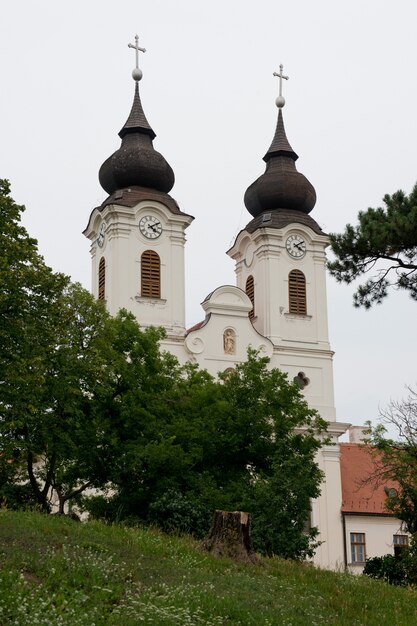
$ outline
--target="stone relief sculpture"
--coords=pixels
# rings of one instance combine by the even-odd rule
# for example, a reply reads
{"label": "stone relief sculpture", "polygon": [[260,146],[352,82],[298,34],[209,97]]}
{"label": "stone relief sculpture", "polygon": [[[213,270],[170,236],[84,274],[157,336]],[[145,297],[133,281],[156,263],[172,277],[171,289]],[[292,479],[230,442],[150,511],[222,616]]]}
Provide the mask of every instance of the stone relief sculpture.
{"label": "stone relief sculpture", "polygon": [[225,330],[223,336],[224,350],[225,354],[229,354],[232,355],[236,353],[236,336],[234,330],[229,328]]}

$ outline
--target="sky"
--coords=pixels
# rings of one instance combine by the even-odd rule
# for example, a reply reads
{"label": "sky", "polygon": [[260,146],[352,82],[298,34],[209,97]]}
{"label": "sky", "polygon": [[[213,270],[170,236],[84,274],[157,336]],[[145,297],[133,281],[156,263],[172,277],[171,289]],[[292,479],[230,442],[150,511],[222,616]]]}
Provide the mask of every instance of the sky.
{"label": "sky", "polygon": [[[271,142],[276,125],[278,80],[272,76],[282,62],[289,79],[283,86],[286,103],[283,113],[288,140],[299,156],[296,167],[314,184],[318,200],[311,215],[326,232],[341,232],[347,223],[355,223],[358,211],[381,205],[383,195],[402,189],[408,194],[417,180],[417,82],[415,77],[417,5],[413,0],[338,0],[300,0],[291,3],[278,0],[171,0],[72,0],[71,4],[52,0],[21,0],[3,5],[0,26],[0,177],[11,180],[13,199],[26,206],[23,222],[50,266],[90,288],[91,277],[89,243],[82,234],[92,209],[107,198],[98,181],[99,166],[121,145],[117,134],[130,112],[134,87],[131,76],[136,54],[127,47],[137,33],[146,53],[140,56],[142,102],[147,118],[157,135],[153,146],[162,153],[175,171],[176,183],[171,193],[183,211],[196,217],[187,231],[186,258],[187,326],[204,318],[200,303],[217,285],[235,284],[234,263],[225,253],[250,218],[242,202],[245,190],[264,170],[263,156]],[[334,357],[335,393],[338,420],[358,424],[378,418],[379,407],[406,396],[405,385],[416,385],[417,305],[405,293],[393,292],[383,305],[365,312],[352,306],[353,287],[339,285],[328,277],[329,331]]]}

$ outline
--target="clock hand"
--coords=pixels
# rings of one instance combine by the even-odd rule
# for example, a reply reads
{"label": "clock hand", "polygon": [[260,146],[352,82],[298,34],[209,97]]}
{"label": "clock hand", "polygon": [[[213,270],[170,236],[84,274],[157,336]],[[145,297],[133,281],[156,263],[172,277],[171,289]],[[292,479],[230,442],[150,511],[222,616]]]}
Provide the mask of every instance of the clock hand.
{"label": "clock hand", "polygon": [[148,223],[148,227],[152,229],[153,232],[157,232],[157,226],[159,226],[159,223],[155,224],[152,224]]}
{"label": "clock hand", "polygon": [[299,243],[294,243],[294,244],[298,249],[302,249],[303,244],[301,242]]}

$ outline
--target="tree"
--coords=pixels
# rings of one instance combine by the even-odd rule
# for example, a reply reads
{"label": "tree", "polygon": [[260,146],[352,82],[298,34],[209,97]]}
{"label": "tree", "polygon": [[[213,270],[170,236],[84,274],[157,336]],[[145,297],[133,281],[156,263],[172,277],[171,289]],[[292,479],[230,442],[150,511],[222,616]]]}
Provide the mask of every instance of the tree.
{"label": "tree", "polygon": [[[44,263],[37,249],[37,242],[30,237],[20,222],[24,207],[16,204],[10,195],[10,186],[7,180],[0,180],[0,248],[2,252],[0,256],[0,454],[8,460],[16,459],[24,433],[23,420],[35,415],[39,394],[39,388],[44,378],[42,366],[43,358],[43,347],[51,333],[50,320],[65,287],[68,283],[68,278],[60,274],[55,274]],[[46,494],[38,495],[44,502]]]}
{"label": "tree", "polygon": [[[101,390],[108,382],[106,375],[106,324],[110,322],[103,306],[78,285],[69,285],[63,289],[45,291],[43,300],[37,303],[37,294],[31,290],[28,294],[32,301],[30,315],[21,319],[20,337],[14,341],[7,363],[3,363],[2,382],[0,389],[0,452],[5,458],[18,460],[22,469],[20,479],[29,481],[38,504],[45,510],[49,509],[52,490],[59,503],[59,512],[63,513],[65,504],[89,486],[102,484],[106,445],[102,438],[103,428],[96,408]],[[44,273],[44,268],[38,268],[38,273]]]}
{"label": "tree", "polygon": [[[395,480],[396,485],[395,489],[390,489],[387,495],[386,506],[394,515],[404,522],[407,531],[413,534],[417,533],[417,392],[408,386],[409,396],[403,401],[392,401],[385,410],[381,411],[381,422],[375,428],[368,424],[370,434],[369,443],[371,452],[375,458],[377,470],[372,480],[380,484],[386,484]],[[388,430],[387,425],[390,430],[395,429],[398,439],[387,437]]]}
{"label": "tree", "polygon": [[44,263],[38,252],[36,240],[32,239],[20,223],[21,215],[25,208],[16,204],[10,195],[10,186],[7,180],[0,180],[0,350],[0,381],[3,381],[7,371],[12,369],[12,363],[24,355],[35,335],[35,326],[44,324],[46,312],[60,294],[64,286],[68,284],[68,279],[60,274],[55,274]]}
{"label": "tree", "polygon": [[392,195],[385,195],[383,199],[385,207],[369,208],[358,215],[359,224],[357,226],[347,225],[343,234],[330,234],[331,246],[337,259],[328,263],[329,270],[338,282],[351,283],[365,274],[374,271],[373,275],[357,288],[354,298],[354,306],[369,308],[374,304],[380,304],[388,294],[390,287],[406,290],[413,299],[417,301],[417,183],[408,197],[403,191],[398,191]]}
{"label": "tree", "polygon": [[23,418],[23,431],[21,452],[25,457],[29,479],[41,505],[45,504],[44,496],[51,490],[58,499],[58,512],[63,513],[65,504],[91,486],[101,487],[106,479],[106,452],[105,427],[102,423],[99,411],[100,397],[111,383],[108,378],[106,340],[110,334],[110,319],[103,306],[78,284],[68,286],[62,293],[54,318],[49,318],[51,333],[43,345],[39,361],[42,378],[31,414],[27,412]]}
{"label": "tree", "polygon": [[[121,363],[123,368],[131,368],[131,376],[139,383],[135,386],[122,385],[116,406],[109,407],[113,417],[115,449],[117,453],[110,477],[117,491],[104,508],[104,514],[156,523],[165,529],[191,532],[201,537],[208,531],[214,509],[249,511],[253,516],[253,535],[255,548],[267,554],[279,554],[287,558],[303,558],[314,551],[316,531],[304,531],[310,515],[310,499],[319,496],[322,475],[315,461],[315,456],[321,445],[318,435],[325,430],[325,423],[305,402],[297,385],[288,381],[286,375],[275,369],[269,369],[269,361],[250,350],[246,362],[237,366],[235,372],[222,374],[219,381],[190,364],[180,368],[169,355],[163,355],[156,368],[137,360],[135,353],[129,354],[129,361]],[[98,503],[103,515],[103,501],[91,503],[96,512]]]}
{"label": "tree", "polygon": [[248,437],[242,441],[243,449],[251,453],[245,461],[250,473],[248,487],[238,508],[252,512],[253,526],[252,538],[255,548],[269,555],[277,554],[286,558],[303,558],[313,555],[316,547],[317,528],[309,528],[311,499],[319,496],[322,474],[316,462],[316,455],[323,442],[326,424],[314,410],[310,409],[301,394],[298,384],[288,382],[287,375],[275,368],[268,369],[269,358],[258,358],[254,351],[248,350],[248,361],[236,367],[236,373],[225,380],[225,393],[231,404],[231,414],[239,416],[237,430]]}
{"label": "tree", "polygon": [[363,570],[363,574],[376,579],[381,579],[393,585],[406,586],[415,586],[417,582],[417,537],[413,535],[409,547],[404,547],[399,555],[388,554],[381,557],[374,557],[366,560],[365,566]]}
{"label": "tree", "polygon": [[213,509],[246,510],[253,514],[254,545],[265,553],[300,559],[314,551],[315,531],[303,532],[310,514],[310,499],[317,496],[322,475],[315,461],[326,423],[306,405],[297,384],[289,383],[285,374],[269,367],[269,361],[249,349],[247,362],[236,366],[234,373],[220,374],[218,380],[191,364],[180,366],[174,356],[160,352],[159,343],[165,332],[158,328],[140,329],[132,314],[122,311],[112,319],[102,305],[80,286],[47,267],[38,252],[36,243],[19,223],[22,210],[11,198],[7,181],[0,182],[0,244],[4,250],[0,265],[0,488],[14,477],[16,468],[23,468],[21,478],[26,478],[39,505],[48,511],[53,491],[59,502],[59,511],[91,487],[112,486],[113,494],[102,506],[105,514],[159,524],[162,528],[194,532],[197,536],[207,532]]}
{"label": "tree", "polygon": [[[38,505],[49,510],[52,489],[59,502],[59,511],[63,512],[66,503],[91,485],[101,485],[105,477],[106,446],[103,436],[105,431],[97,409],[103,390],[114,385],[109,367],[108,339],[112,334],[112,323],[104,307],[79,285],[72,285],[67,277],[53,272],[38,253],[36,241],[30,237],[20,223],[23,207],[16,204],[10,196],[8,181],[0,181],[0,244],[2,251],[0,258],[0,458],[6,462],[13,461],[13,468],[19,467],[18,479],[29,482]],[[4,476],[11,482],[16,476],[10,472]]]}

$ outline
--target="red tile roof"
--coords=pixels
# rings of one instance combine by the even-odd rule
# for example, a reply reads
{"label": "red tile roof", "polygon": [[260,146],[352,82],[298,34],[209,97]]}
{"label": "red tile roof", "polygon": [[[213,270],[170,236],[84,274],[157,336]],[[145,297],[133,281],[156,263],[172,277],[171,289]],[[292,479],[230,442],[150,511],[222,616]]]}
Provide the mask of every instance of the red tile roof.
{"label": "red tile roof", "polygon": [[190,333],[201,328],[206,325],[208,321],[210,316],[206,316],[206,318],[200,322],[197,323],[191,327],[186,330],[186,336]]}
{"label": "red tile roof", "polygon": [[341,457],[342,506],[342,512],[349,513],[380,514],[390,514],[385,505],[387,495],[384,488],[399,488],[395,481],[379,483],[376,479],[378,467],[378,458],[373,457],[366,446],[358,444],[346,443],[340,443]]}
{"label": "red tile roof", "polygon": [[200,328],[205,325],[205,320],[202,321],[197,323],[188,329],[186,330],[186,334],[187,334],[196,330]]}

